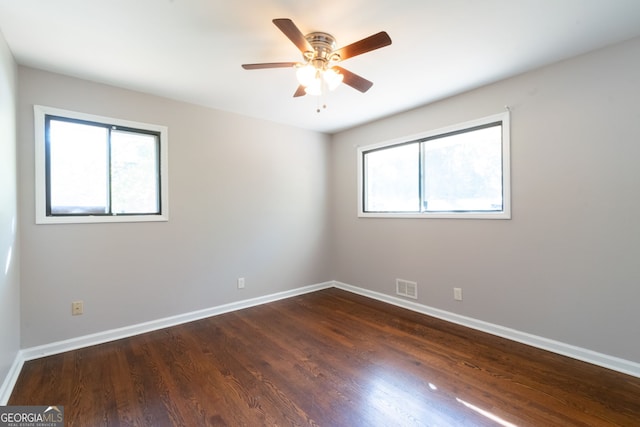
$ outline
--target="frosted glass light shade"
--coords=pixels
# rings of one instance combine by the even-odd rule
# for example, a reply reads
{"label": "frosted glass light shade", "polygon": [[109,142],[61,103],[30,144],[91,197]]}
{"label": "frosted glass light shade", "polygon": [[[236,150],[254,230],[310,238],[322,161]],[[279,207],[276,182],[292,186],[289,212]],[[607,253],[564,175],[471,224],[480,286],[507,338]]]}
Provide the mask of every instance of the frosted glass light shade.
{"label": "frosted glass light shade", "polygon": [[306,65],[298,68],[296,72],[296,77],[299,83],[303,86],[307,87],[313,84],[317,77],[317,69],[310,64]]}
{"label": "frosted glass light shade", "polygon": [[332,69],[329,69],[324,72],[323,77],[328,87],[331,91],[335,90],[340,84],[343,80],[343,75],[339,73]]}

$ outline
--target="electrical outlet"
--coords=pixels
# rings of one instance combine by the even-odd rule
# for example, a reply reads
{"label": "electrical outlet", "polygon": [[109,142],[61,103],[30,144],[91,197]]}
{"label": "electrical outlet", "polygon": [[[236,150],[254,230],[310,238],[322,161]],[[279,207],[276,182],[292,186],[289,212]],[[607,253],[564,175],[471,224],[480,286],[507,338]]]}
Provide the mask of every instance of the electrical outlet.
{"label": "electrical outlet", "polygon": [[463,297],[462,296],[462,289],[460,288],[454,288],[454,299],[458,301],[462,301]]}
{"label": "electrical outlet", "polygon": [[245,278],[238,278],[237,281],[237,285],[238,289],[243,289],[245,286]]}
{"label": "electrical outlet", "polygon": [[83,313],[83,301],[76,301],[72,302],[72,315],[76,316],[77,315],[82,315]]}

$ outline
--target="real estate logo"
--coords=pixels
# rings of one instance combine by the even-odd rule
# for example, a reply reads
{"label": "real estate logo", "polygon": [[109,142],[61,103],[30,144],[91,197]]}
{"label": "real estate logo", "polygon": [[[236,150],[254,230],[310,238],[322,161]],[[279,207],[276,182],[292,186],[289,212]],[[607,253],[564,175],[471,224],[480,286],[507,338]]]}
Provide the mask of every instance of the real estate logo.
{"label": "real estate logo", "polygon": [[64,427],[64,406],[0,406],[0,427]]}

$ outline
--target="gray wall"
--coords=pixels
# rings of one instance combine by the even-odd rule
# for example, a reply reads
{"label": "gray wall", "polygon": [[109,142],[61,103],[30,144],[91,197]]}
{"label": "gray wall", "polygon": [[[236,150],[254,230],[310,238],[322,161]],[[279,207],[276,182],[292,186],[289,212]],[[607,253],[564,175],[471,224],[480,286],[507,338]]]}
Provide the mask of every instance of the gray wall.
{"label": "gray wall", "polygon": [[[392,295],[395,277],[419,281],[419,303],[640,363],[637,304],[640,299],[640,229],[638,225],[640,169],[636,164],[640,154],[640,83],[640,39],[621,44],[329,137],[324,135],[22,67],[18,67],[18,152],[21,236],[22,348],[26,348],[334,279]],[[125,119],[168,125],[170,150],[170,221],[166,223],[57,225],[34,225],[33,110],[34,103]],[[512,108],[512,220],[418,220],[356,218],[356,145],[367,145],[500,112],[506,104]],[[2,316],[16,317],[18,273],[16,259],[3,279],[10,296],[2,299]],[[8,361],[15,352],[19,322],[2,318],[2,332],[11,338]],[[84,299],[85,315],[70,316],[70,301]],[[2,119],[10,121],[14,111],[3,99]],[[454,302],[452,287],[463,287],[464,301]],[[237,291],[235,280],[242,275],[247,281],[247,289]],[[1,238],[13,239],[3,216]],[[2,180],[2,191],[11,197],[13,187]],[[11,151],[12,142],[6,143],[3,134],[2,149]],[[3,70],[11,70],[12,61],[4,59]]]}
{"label": "gray wall", "polygon": [[[640,363],[639,309],[640,293],[640,165],[640,107],[640,38],[628,42],[557,64],[333,136],[332,150],[333,230],[333,273],[336,280],[387,294],[395,294],[395,277],[419,282],[419,303]],[[512,220],[388,219],[357,218],[356,145],[366,145],[470,120],[503,111],[506,104],[511,107]],[[453,298],[453,287],[463,287],[464,301],[456,302]]]}
{"label": "gray wall", "polygon": [[[18,124],[22,233],[22,344],[25,348],[175,315],[249,298],[323,282],[331,278],[328,261],[328,184],[329,136],[213,110],[19,66],[19,97]],[[169,127],[169,179],[170,221],[158,223],[83,224],[75,225],[34,225],[34,158],[33,103],[122,119],[165,125]],[[71,316],[70,305],[73,300],[84,300],[85,315]],[[246,277],[246,289],[238,290],[236,284],[237,277]]]}
{"label": "gray wall", "polygon": [[1,33],[0,34],[0,386],[6,376],[20,347],[20,271],[19,260],[20,256],[18,232],[16,138],[16,114],[17,70],[15,62]]}

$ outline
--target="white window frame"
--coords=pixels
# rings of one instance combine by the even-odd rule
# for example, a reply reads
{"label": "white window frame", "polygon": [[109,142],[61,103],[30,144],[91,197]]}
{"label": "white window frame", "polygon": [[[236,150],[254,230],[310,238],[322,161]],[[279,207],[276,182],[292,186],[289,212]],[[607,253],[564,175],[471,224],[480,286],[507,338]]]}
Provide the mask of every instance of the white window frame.
{"label": "white window frame", "polygon": [[[462,123],[417,134],[403,137],[357,148],[358,210],[358,217],[385,218],[445,218],[468,219],[511,219],[510,160],[510,114],[508,110],[505,112]],[[365,212],[364,207],[364,154],[369,151],[386,147],[408,143],[477,127],[490,124],[496,122],[502,122],[502,165],[503,207],[501,211],[483,212],[468,211],[462,212]]]}
{"label": "white window frame", "polygon": [[[35,214],[36,224],[62,224],[85,223],[146,222],[169,221],[168,177],[168,128],[164,126],[112,118],[39,105],[34,105],[35,157]],[[46,162],[45,119],[47,115],[101,123],[156,132],[160,134],[160,213],[145,215],[98,215],[46,216]]]}

